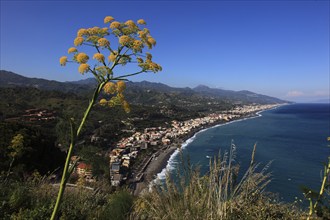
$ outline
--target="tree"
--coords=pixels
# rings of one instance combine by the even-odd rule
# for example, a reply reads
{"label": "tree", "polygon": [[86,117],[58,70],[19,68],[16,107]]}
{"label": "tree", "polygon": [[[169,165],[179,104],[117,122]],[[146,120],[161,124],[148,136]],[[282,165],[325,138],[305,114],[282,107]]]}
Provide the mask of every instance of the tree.
{"label": "tree", "polygon": [[9,156],[11,159],[10,165],[9,166],[9,170],[8,168],[6,179],[9,177],[11,170],[12,167],[14,162],[17,158],[21,157],[22,154],[24,149],[24,136],[21,134],[16,134],[18,135],[14,136],[11,142],[11,145],[8,147],[10,152],[9,151]]}
{"label": "tree", "polygon": [[[90,73],[96,78],[97,84],[93,95],[77,129],[74,118],[70,120],[71,139],[63,172],[57,199],[51,218],[52,219],[56,218],[65,188],[67,182],[73,170],[75,165],[69,167],[70,160],[75,143],[93,107],[98,101],[98,105],[111,107],[118,106],[122,106],[126,112],[130,112],[130,107],[123,94],[126,87],[125,81],[128,77],[147,72],[157,72],[163,70],[160,65],[152,61],[152,55],[144,49],[152,49],[156,44],[155,39],[150,35],[150,31],[144,27],[146,23],[143,19],[139,19],[136,23],[132,20],[122,22],[116,21],[111,15],[104,18],[104,24],[110,24],[109,28],[107,27],[102,28],[96,27],[85,29],[81,29],[77,32],[77,36],[74,40],[74,47],[68,48],[68,54],[73,56],[71,61],[67,56],[62,56],[59,61],[62,66],[66,66],[67,62],[71,62],[79,64],[78,70],[81,74]],[[114,69],[119,66],[124,66],[128,64],[137,64],[138,70],[132,73],[120,75],[114,74]],[[94,62],[90,61],[90,57],[80,49],[83,46],[94,48],[96,52],[93,56]],[[98,99],[102,91],[106,94],[108,98]],[[111,36],[114,40],[112,41],[108,40]],[[108,56],[106,60],[105,54]]]}

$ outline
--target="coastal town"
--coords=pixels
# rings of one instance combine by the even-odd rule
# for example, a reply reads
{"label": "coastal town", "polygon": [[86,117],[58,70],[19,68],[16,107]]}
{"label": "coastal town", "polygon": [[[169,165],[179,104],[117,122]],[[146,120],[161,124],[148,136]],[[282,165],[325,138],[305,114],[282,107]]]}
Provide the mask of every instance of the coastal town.
{"label": "coastal town", "polygon": [[[149,165],[164,153],[169,154],[173,153],[176,148],[180,147],[184,140],[190,137],[196,132],[202,129],[210,127],[219,124],[247,117],[252,117],[258,112],[277,107],[279,104],[272,104],[262,105],[256,104],[254,105],[246,105],[216,114],[210,114],[204,117],[197,118],[184,121],[172,121],[171,125],[167,127],[161,127],[145,128],[143,132],[135,132],[130,136],[121,139],[114,148],[109,150],[109,168],[111,183],[112,186],[119,186],[123,184],[133,184],[146,181],[150,182],[160,170],[158,169],[154,170],[153,173],[148,175],[147,170]],[[93,168],[85,164],[78,167],[77,171],[79,174],[86,175],[85,178],[92,182],[93,179],[90,171]],[[139,163],[136,163],[137,159],[141,159]],[[88,167],[89,170],[82,170],[82,167],[87,169]],[[148,154],[142,153],[144,152],[148,152]]]}

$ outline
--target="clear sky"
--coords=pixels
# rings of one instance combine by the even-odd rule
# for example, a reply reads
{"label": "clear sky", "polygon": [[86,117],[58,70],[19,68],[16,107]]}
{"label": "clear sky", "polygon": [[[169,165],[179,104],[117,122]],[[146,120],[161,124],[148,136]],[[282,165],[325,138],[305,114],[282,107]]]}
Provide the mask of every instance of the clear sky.
{"label": "clear sky", "polygon": [[59,57],[66,55],[68,48],[72,46],[78,29],[96,26],[104,27],[103,18],[109,14],[119,21],[134,20],[144,18],[157,44],[152,51],[154,61],[162,65],[163,71],[157,74],[149,73],[130,78],[133,82],[145,80],[164,83],[176,87],[194,87],[200,84],[219,88],[235,90],[246,90],[294,101],[308,101],[329,98],[329,1],[316,0],[310,1],[191,1],[45,1],[1,1],[1,69],[12,71],[25,76],[51,79],[61,81],[72,81],[89,77],[78,73],[76,64],[69,64],[65,67],[59,66]]}

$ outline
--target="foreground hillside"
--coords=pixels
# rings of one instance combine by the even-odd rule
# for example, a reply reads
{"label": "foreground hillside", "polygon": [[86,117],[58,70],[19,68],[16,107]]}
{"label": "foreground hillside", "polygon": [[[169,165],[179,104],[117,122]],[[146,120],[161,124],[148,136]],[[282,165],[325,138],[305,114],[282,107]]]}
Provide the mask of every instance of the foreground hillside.
{"label": "foreground hillside", "polygon": [[[146,192],[137,197],[124,190],[113,192],[104,182],[94,186],[94,188],[87,188],[80,184],[74,187],[69,186],[60,211],[61,219],[114,219],[118,220],[133,219],[181,219],[185,220],[196,219],[220,219],[225,220],[244,219],[306,219],[308,215],[306,210],[299,208],[299,203],[289,204],[282,203],[276,199],[276,196],[264,191],[265,186],[270,182],[270,173],[252,162],[250,167],[245,173],[244,177],[240,180],[236,179],[239,171],[238,165],[234,163],[232,151],[228,157],[218,158],[210,168],[210,173],[201,178],[197,169],[188,168],[188,163],[184,162],[184,172],[173,178],[168,177],[165,187],[154,186],[151,191]],[[0,181],[1,190],[0,197],[2,201],[0,205],[0,219],[48,219],[54,205],[58,185],[53,185],[48,175],[43,177],[36,173],[24,182]],[[330,213],[324,210],[320,213],[323,219],[328,219]]]}

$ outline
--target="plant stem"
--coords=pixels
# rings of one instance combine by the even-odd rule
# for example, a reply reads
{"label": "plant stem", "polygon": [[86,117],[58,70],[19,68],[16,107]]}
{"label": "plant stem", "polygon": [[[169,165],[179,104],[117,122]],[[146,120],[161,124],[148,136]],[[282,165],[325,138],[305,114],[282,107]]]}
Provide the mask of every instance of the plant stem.
{"label": "plant stem", "polygon": [[312,216],[313,212],[315,212],[318,205],[318,203],[321,199],[322,196],[324,192],[325,187],[328,177],[328,176],[330,172],[330,159],[329,157],[327,167],[325,168],[324,175],[320,191],[318,197],[318,198],[315,202],[313,206],[312,201],[313,200],[310,200],[310,204],[309,213],[307,220],[309,220]]}
{"label": "plant stem", "polygon": [[128,78],[126,77],[137,75],[144,72],[148,72],[146,71],[143,70],[139,71],[135,73],[125,75],[119,76],[113,79],[116,80],[120,80],[124,78]]}
{"label": "plant stem", "polygon": [[68,172],[69,169],[69,165],[72,153],[75,143],[75,141],[79,135],[84,124],[91,110],[101,91],[101,90],[106,82],[106,81],[99,83],[94,93],[93,98],[90,102],[89,105],[86,110],[79,126],[76,133],[75,133],[73,125],[73,122],[71,122],[71,141],[70,146],[68,151],[64,168],[60,185],[60,187],[55,206],[52,213],[51,220],[55,220],[56,216],[57,216],[62,199],[66,184],[71,174],[72,173]]}
{"label": "plant stem", "polygon": [[[315,203],[312,210],[314,210],[315,211],[317,207],[318,203],[321,199],[322,196],[324,192],[325,187],[328,177],[330,170],[330,158],[327,165],[327,166],[324,172],[324,175],[320,191],[318,197],[318,198]],[[310,214],[309,218],[311,216]]]}
{"label": "plant stem", "polygon": [[5,183],[10,175],[11,169],[13,164],[15,160],[15,158],[13,158],[11,162],[8,170],[7,173],[5,180]]}

